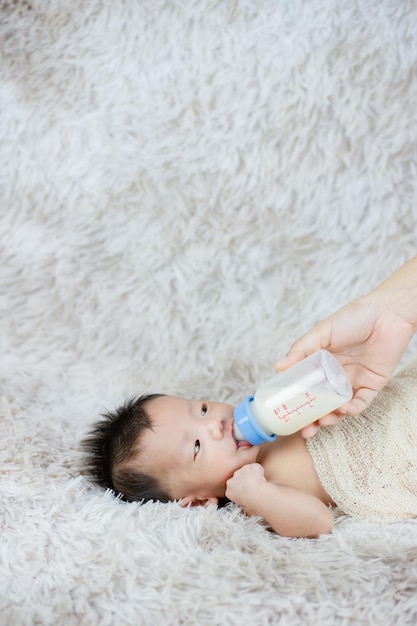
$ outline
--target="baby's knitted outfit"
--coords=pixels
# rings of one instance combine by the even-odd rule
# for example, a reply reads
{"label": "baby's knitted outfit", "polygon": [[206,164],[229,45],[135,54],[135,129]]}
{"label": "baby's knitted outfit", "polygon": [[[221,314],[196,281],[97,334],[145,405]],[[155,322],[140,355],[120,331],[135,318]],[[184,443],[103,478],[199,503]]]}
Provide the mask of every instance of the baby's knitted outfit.
{"label": "baby's knitted outfit", "polygon": [[340,509],[346,514],[377,522],[394,522],[417,517],[417,369],[406,369],[393,377],[364,412],[352,417],[348,417],[335,426],[322,427],[316,435],[307,441],[307,447],[312,457],[320,480],[327,493]]}

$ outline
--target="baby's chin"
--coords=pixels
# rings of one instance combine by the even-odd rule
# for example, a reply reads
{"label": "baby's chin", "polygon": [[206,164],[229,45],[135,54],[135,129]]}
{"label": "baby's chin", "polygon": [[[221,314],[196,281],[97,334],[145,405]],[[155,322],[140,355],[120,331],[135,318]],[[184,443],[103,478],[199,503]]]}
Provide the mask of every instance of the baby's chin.
{"label": "baby's chin", "polygon": [[246,441],[241,441],[237,443],[236,451],[237,459],[241,466],[252,463],[256,463],[258,458],[260,446],[253,445]]}

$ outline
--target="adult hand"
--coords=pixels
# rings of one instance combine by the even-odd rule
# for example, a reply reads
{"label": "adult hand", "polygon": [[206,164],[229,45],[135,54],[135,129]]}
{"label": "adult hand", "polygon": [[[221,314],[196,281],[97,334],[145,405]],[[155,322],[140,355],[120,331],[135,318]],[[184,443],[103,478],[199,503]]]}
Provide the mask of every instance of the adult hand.
{"label": "adult hand", "polygon": [[283,370],[323,347],[332,352],[342,365],[351,382],[354,394],[352,399],[337,411],[329,414],[301,431],[304,437],[311,437],[323,425],[335,424],[347,415],[354,415],[364,410],[387,382],[400,360],[412,336],[417,328],[417,257],[415,257],[374,290],[365,296],[346,305],[322,321],[293,344],[286,357],[276,364],[277,370]]}

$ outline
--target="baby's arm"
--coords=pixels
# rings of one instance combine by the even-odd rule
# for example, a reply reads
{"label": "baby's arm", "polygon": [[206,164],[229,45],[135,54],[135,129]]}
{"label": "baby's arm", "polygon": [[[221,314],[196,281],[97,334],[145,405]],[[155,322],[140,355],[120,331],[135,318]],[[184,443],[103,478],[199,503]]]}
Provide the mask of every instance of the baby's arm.
{"label": "baby's arm", "polygon": [[290,487],[280,486],[266,480],[262,466],[257,463],[242,466],[226,483],[226,497],[242,507],[248,515],[258,515],[265,519],[279,535],[292,537],[314,537],[332,530],[334,521],[332,512],[322,501],[312,495]]}

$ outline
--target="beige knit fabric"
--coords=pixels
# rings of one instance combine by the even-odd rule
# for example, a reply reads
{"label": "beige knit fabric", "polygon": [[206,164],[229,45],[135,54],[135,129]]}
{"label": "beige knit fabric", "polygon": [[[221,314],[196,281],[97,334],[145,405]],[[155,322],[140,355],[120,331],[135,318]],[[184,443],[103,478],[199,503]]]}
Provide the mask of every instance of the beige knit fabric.
{"label": "beige knit fabric", "polygon": [[307,441],[307,448],[312,456],[317,473],[325,490],[342,511],[350,515],[377,522],[393,522],[417,517],[417,368],[403,370],[389,382],[365,411],[351,418],[346,418],[338,425],[323,428],[312,438]]}

